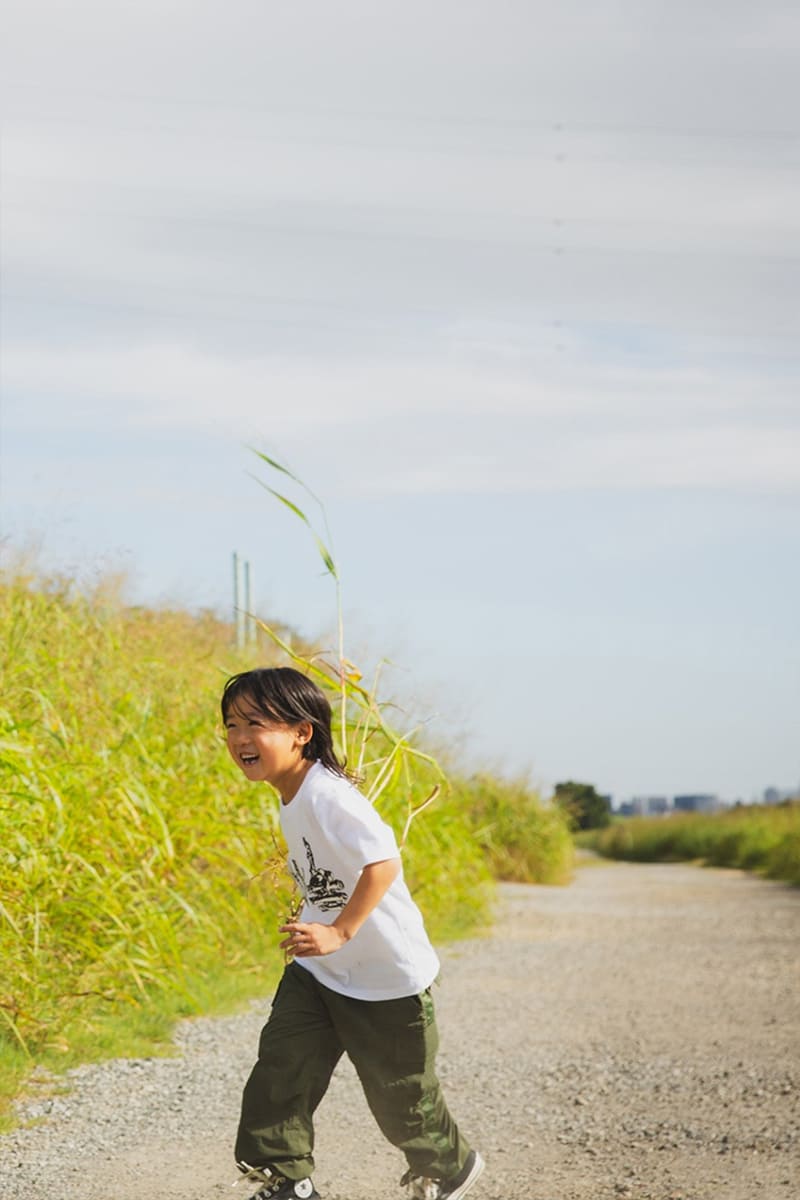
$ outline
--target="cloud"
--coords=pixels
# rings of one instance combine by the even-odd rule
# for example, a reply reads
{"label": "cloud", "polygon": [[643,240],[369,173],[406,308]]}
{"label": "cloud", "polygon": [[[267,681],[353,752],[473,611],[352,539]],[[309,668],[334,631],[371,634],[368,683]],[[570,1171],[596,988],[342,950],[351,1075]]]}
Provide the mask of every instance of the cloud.
{"label": "cloud", "polygon": [[367,344],[377,328],[382,341],[405,345],[410,325],[435,338],[452,320],[613,321],[762,341],[797,338],[796,261],[800,246],[796,198],[796,123],[787,63],[800,23],[790,7],[773,0],[754,17],[744,4],[672,5],[667,12],[575,3],[558,8],[538,3],[389,6],[378,21],[370,5],[248,6],[226,22],[215,5],[147,4],[114,15],[85,0],[58,21],[54,4],[17,6],[8,25],[3,185],[6,322],[34,307],[43,338],[69,323],[71,340],[98,345],[128,332],[161,333],[167,319],[179,338],[189,326],[202,346],[239,344],[248,354],[287,338],[311,351],[336,339]]}
{"label": "cloud", "polygon": [[[4,385],[9,429],[120,430],[142,437],[186,430],[228,439],[272,438],[291,448],[313,432],[362,456],[370,488],[406,491],[649,487],[796,488],[790,458],[796,446],[796,258],[800,248],[795,186],[796,139],[787,134],[786,58],[800,27],[791,9],[775,0],[767,6],[783,36],[767,37],[744,3],[621,14],[616,4],[566,4],[555,14],[544,4],[460,5],[392,7],[384,23],[362,2],[306,11],[250,5],[248,36],[213,5],[149,4],[116,16],[80,0],[69,21],[39,32],[47,5],[16,12],[10,28],[4,185]],[[715,38],[697,38],[698,20]]]}
{"label": "cloud", "polygon": [[512,492],[574,489],[757,488],[772,491],[800,491],[800,420],[793,403],[793,380],[774,380],[768,393],[761,375],[638,364],[628,369],[587,357],[580,367],[561,368],[556,356],[524,369],[501,362],[470,369],[447,361],[316,363],[266,358],[227,360],[186,347],[158,345],[141,349],[97,352],[9,348],[3,361],[7,393],[19,397],[5,415],[10,429],[76,430],[127,429],[136,437],[189,433],[291,448],[322,439],[330,457],[345,456],[361,463],[358,488],[364,492]]}
{"label": "cloud", "polygon": [[800,430],[786,435],[780,431],[732,428],[650,433],[644,431],[572,436],[560,439],[532,439],[529,446],[506,447],[504,453],[477,452],[424,462],[413,461],[394,473],[384,471],[364,481],[365,491],[372,485],[389,492],[503,494],[570,491],[727,490],[754,489],[764,491],[799,493]]}

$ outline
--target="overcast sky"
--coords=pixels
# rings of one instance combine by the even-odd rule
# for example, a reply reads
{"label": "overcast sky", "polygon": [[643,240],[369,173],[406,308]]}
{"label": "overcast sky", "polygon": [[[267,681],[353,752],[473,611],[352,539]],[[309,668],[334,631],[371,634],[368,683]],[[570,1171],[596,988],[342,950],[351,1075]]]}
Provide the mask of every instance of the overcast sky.
{"label": "overcast sky", "polygon": [[86,572],[108,564],[128,569],[137,598],[230,608],[232,551],[251,561],[259,611],[314,635],[334,625],[334,598],[307,533],[251,479],[250,443],[287,462],[325,502],[343,581],[349,651],[367,660],[387,653],[397,664],[392,685],[443,742],[460,744],[467,763],[528,775],[543,787],[574,777],[615,795],[711,791],[733,800],[800,783],[800,286],[800,10],[792,3],[508,2],[232,4],[141,0],[138,5],[6,3],[2,32],[2,530],[12,546],[39,537],[45,560]]}

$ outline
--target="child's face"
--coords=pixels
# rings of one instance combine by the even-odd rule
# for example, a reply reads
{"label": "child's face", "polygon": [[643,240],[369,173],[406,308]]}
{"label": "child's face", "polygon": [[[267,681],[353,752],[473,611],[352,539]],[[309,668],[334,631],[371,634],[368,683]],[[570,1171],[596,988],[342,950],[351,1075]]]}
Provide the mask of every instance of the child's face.
{"label": "child's face", "polygon": [[310,740],[312,731],[309,723],[302,722],[297,725],[288,725],[272,721],[256,709],[245,699],[229,711],[225,721],[229,754],[250,781],[271,783],[284,795],[296,779],[310,764],[303,756],[304,745]]}

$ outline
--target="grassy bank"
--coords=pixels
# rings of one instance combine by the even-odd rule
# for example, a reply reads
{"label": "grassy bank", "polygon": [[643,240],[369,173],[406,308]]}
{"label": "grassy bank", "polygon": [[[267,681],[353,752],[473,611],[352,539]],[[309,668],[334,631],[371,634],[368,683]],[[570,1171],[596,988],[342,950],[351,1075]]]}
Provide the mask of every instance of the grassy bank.
{"label": "grassy bank", "polygon": [[701,860],[710,865],[736,867],[757,872],[767,877],[800,885],[800,801],[776,806],[742,806],[713,814],[676,814],[660,818],[631,818],[619,821],[591,836],[588,844],[605,857],[647,862],[664,861]]}
{"label": "grassy bank", "polygon": [[[212,615],[126,607],[106,583],[84,592],[61,579],[26,578],[19,572],[0,581],[0,1074],[10,1096],[35,1064],[53,1069],[114,1054],[148,1054],[168,1049],[170,1028],[178,1016],[224,1010],[269,990],[280,967],[276,930],[294,902],[282,864],[275,799],[268,788],[248,785],[226,755],[217,713],[219,692],[226,676],[255,662],[284,661],[268,642],[244,661],[231,649],[231,629]],[[491,780],[444,780],[435,758],[412,755],[354,702],[346,711],[369,750],[362,765],[366,786],[380,791],[378,807],[400,836],[408,825],[404,856],[406,874],[436,939],[463,936],[484,926],[491,917],[492,878],[564,879],[571,865],[571,842],[561,819],[521,788]],[[441,794],[408,824],[437,786]]]}

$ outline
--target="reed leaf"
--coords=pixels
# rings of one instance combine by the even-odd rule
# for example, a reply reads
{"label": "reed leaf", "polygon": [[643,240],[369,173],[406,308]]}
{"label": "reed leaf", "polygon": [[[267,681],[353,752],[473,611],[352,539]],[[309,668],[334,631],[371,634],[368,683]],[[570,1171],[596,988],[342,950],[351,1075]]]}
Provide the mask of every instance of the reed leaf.
{"label": "reed leaf", "polygon": [[[104,1052],[154,1052],[142,1029],[162,1019],[162,1042],[175,1018],[238,998],[268,994],[281,963],[274,931],[293,908],[292,884],[284,870],[277,806],[269,790],[244,784],[224,750],[216,717],[223,679],[253,664],[234,649],[232,626],[210,614],[128,606],[102,581],[77,587],[75,580],[24,571],[0,575],[0,956],[3,976],[0,1031],[3,1053],[57,1066]],[[487,916],[491,881],[482,846],[475,838],[464,782],[447,775],[429,747],[417,743],[423,732],[394,729],[395,710],[377,697],[339,645],[335,661],[261,621],[261,662],[292,663],[320,683],[335,703],[337,738],[403,845],[404,869],[436,936],[470,932]]]}

